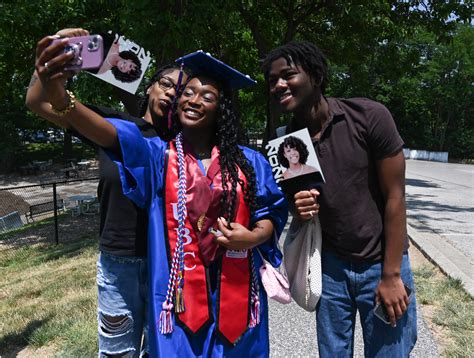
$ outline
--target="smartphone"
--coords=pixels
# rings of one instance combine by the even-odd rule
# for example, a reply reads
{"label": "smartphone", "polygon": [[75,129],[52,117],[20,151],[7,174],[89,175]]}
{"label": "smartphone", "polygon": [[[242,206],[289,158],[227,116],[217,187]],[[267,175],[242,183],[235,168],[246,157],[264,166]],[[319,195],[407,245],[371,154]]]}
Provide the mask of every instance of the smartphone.
{"label": "smartphone", "polygon": [[[104,56],[103,55],[104,50],[103,39],[100,35],[89,35],[87,36],[71,37],[68,41],[68,45],[64,48],[64,52],[68,52],[72,50],[74,53],[74,58],[65,67],[66,70],[71,70],[76,71],[86,69],[94,69],[100,67],[103,61]],[[52,41],[54,42],[61,41],[60,39]]]}
{"label": "smartphone", "polygon": [[[374,310],[374,315],[385,323],[390,325],[390,321],[385,305],[381,302],[375,306]],[[411,298],[412,290],[405,284],[404,285],[409,301]]]}

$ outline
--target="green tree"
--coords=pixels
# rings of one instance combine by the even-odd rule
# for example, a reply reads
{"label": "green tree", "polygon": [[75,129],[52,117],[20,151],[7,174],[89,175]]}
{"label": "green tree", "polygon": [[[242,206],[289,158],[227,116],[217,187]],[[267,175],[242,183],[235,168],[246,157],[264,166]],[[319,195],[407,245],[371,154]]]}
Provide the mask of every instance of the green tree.
{"label": "green tree", "polygon": [[[366,96],[383,101],[392,110],[401,129],[409,134],[408,138],[423,147],[429,135],[414,135],[410,129],[420,96],[407,96],[408,102],[402,97],[406,88],[423,97],[428,94],[420,89],[422,79],[416,71],[427,68],[422,52],[429,47],[423,44],[429,34],[429,43],[437,43],[441,46],[449,46],[458,22],[471,23],[472,6],[470,2],[448,1],[354,0],[272,0],[229,0],[225,1],[153,0],[100,0],[94,1],[78,0],[34,1],[19,0],[0,2],[0,94],[1,131],[0,144],[4,149],[0,155],[1,170],[14,168],[13,154],[22,149],[17,128],[39,129],[50,125],[27,111],[24,105],[25,94],[34,64],[34,50],[36,43],[41,37],[66,27],[84,27],[93,32],[112,31],[121,33],[137,42],[150,51],[155,60],[154,67],[189,52],[202,48],[256,78],[259,82],[256,89],[239,93],[239,108],[248,129],[260,131],[265,127],[265,119],[269,114],[275,119],[269,127],[278,125],[277,114],[272,114],[267,106],[266,88],[259,62],[271,48],[293,39],[304,39],[314,42],[326,52],[332,64],[330,95],[347,96]],[[120,106],[118,93],[105,83],[82,72],[74,81],[74,90],[78,98],[84,102]],[[449,134],[455,122],[451,119],[447,122],[442,146],[450,147],[453,142]],[[417,116],[415,128],[423,129],[420,133],[430,133],[423,117]],[[424,78],[433,92],[437,88],[431,81],[435,76]],[[455,143],[461,154],[467,142],[462,140]],[[449,83],[459,83],[460,78],[457,74]],[[425,103],[423,111],[432,111],[433,107]],[[458,96],[454,101],[464,108]],[[468,122],[469,112],[463,118]],[[443,137],[441,130],[436,136]],[[450,98],[457,97],[453,91]]]}
{"label": "green tree", "polygon": [[455,157],[472,157],[474,153],[474,110],[472,106],[474,99],[473,85],[474,81],[474,28],[468,25],[458,27],[451,43],[445,45],[430,43],[429,54],[425,60],[425,70],[420,75],[420,82],[422,90],[422,94],[426,100],[427,128],[432,137],[432,150],[448,151]]}

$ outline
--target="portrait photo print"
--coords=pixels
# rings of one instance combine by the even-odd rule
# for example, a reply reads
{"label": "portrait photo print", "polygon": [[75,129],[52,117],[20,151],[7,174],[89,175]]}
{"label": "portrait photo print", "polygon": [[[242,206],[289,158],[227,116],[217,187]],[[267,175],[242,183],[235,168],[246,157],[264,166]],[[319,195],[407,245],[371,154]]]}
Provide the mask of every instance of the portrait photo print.
{"label": "portrait photo print", "polygon": [[268,159],[272,168],[273,177],[286,194],[291,194],[301,190],[305,190],[313,188],[319,188],[324,181],[324,177],[310,137],[307,128],[282,136],[270,141],[265,148]]}
{"label": "portrait photo print", "polygon": [[147,68],[151,60],[151,56],[149,51],[145,51],[141,46],[119,34],[106,33],[101,35],[104,39],[104,59],[100,68],[89,73],[99,78],[132,94],[135,94]]}

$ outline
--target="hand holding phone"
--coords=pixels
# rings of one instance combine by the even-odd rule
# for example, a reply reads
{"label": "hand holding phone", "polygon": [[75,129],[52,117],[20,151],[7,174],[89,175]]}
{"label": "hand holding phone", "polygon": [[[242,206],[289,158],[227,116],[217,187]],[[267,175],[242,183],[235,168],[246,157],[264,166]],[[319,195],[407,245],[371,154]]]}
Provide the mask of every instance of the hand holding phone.
{"label": "hand holding phone", "polygon": [[[76,71],[84,69],[92,69],[100,67],[103,61],[103,38],[99,35],[89,35],[87,36],[72,37],[68,39],[68,45],[62,50],[65,53],[72,51],[74,52],[74,58],[66,65],[65,69],[68,70]],[[53,44],[56,42],[61,41],[61,39],[53,40]]]}
{"label": "hand holding phone", "polygon": [[[375,316],[384,322],[384,323],[389,324],[391,323],[384,303],[383,302],[379,302],[375,307],[373,311]],[[410,301],[411,299],[412,290],[405,284],[404,285],[407,295],[409,299]]]}

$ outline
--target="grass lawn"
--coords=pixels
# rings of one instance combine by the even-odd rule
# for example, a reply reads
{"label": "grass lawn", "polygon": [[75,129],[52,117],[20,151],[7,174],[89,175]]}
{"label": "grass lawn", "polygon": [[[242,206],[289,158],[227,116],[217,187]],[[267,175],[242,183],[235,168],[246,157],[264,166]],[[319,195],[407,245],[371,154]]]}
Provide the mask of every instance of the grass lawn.
{"label": "grass lawn", "polygon": [[[95,278],[97,251],[97,238],[95,234],[86,234],[78,238],[58,245],[47,244],[26,245],[8,258],[0,256],[1,273],[0,278],[0,357],[17,357],[16,352],[22,352],[21,357],[97,357],[96,290]],[[423,313],[440,343],[442,357],[474,357],[474,301],[461,287],[460,283],[443,275],[430,264],[424,264],[414,268],[417,299],[422,306]]]}
{"label": "grass lawn", "polygon": [[418,267],[414,270],[415,278],[416,296],[417,300],[422,306],[424,315],[428,320],[437,338],[442,340],[441,345],[445,349],[440,353],[444,357],[474,357],[474,301],[462,288],[461,282],[445,276],[430,264]]}
{"label": "grass lawn", "polygon": [[32,351],[41,347],[55,347],[53,356],[68,357],[97,357],[96,291],[95,278],[95,263],[98,251],[96,234],[57,245],[33,245],[27,249],[28,255],[25,260],[25,250],[19,250],[17,260],[10,255],[6,261],[0,256],[0,265],[2,272],[0,276],[0,356],[23,349]]}

